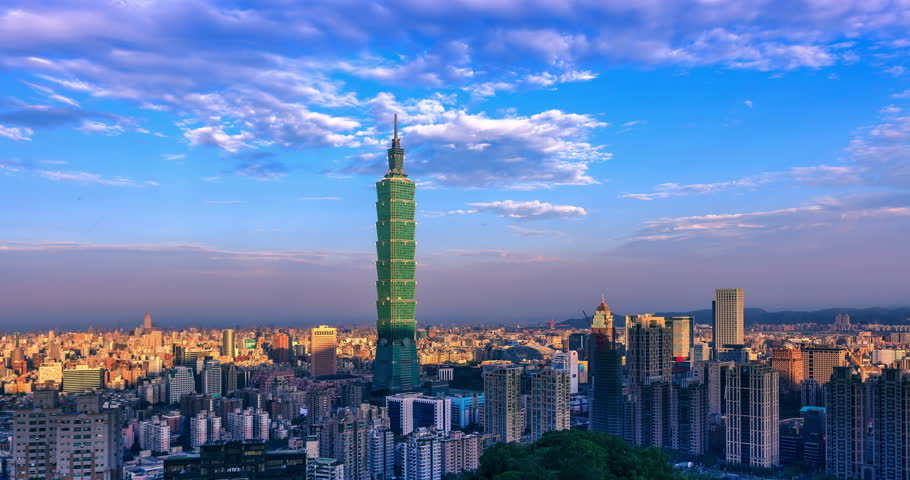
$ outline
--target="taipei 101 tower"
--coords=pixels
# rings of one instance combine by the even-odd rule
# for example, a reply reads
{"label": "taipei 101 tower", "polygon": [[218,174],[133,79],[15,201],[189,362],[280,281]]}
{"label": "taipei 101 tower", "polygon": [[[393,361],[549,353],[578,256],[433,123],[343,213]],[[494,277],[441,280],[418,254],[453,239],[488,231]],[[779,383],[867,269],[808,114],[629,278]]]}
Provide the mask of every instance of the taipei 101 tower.
{"label": "taipei 101 tower", "polygon": [[373,395],[387,395],[418,390],[419,386],[419,365],[416,346],[415,293],[415,206],[414,198],[416,187],[415,182],[409,179],[403,168],[404,152],[400,145],[397,129],[397,115],[395,115],[393,140],[387,156],[389,168],[383,179],[376,183],[378,198],[376,205],[378,219],[376,223],[377,237],[377,311],[378,315],[377,326],[378,335],[372,389]]}

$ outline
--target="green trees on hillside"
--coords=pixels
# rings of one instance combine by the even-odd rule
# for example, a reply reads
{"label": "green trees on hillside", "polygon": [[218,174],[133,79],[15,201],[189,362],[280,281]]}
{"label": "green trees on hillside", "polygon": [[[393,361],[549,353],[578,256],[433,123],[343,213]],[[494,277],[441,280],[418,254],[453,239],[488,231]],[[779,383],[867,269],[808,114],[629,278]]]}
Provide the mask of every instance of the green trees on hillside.
{"label": "green trees on hillside", "polygon": [[462,480],[668,480],[678,479],[665,455],[657,449],[641,449],[629,445],[619,438],[599,432],[575,430],[549,432],[536,442],[527,446],[511,443],[500,443],[492,446],[481,456],[481,465],[477,471],[464,474]]}

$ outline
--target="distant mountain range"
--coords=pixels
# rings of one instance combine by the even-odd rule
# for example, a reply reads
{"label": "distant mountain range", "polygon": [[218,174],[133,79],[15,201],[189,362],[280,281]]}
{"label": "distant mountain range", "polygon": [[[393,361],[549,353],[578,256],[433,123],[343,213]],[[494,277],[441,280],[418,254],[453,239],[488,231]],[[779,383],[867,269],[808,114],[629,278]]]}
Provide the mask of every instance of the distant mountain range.
{"label": "distant mountain range", "polygon": [[[836,315],[842,313],[850,314],[852,324],[910,324],[910,307],[888,308],[836,308],[813,311],[787,311],[771,312],[757,308],[745,308],[745,325],[756,324],[784,324],[813,323],[824,324],[833,323]],[[711,324],[712,311],[708,309],[685,312],[656,312],[655,316],[694,316],[696,323]],[[561,326],[575,328],[588,328],[590,320],[586,320],[582,318],[574,318],[557,323]],[[615,318],[622,318],[625,316],[614,313]]]}

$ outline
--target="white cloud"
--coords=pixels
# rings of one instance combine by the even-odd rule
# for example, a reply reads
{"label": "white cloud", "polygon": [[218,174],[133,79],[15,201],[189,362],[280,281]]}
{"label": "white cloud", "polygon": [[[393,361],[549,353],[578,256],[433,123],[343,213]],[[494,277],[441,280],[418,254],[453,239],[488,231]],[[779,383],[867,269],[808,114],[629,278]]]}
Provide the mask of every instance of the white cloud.
{"label": "white cloud", "polygon": [[745,100],[743,103],[750,109],[754,108],[753,107],[753,102],[750,100]]}
{"label": "white cloud", "polygon": [[123,127],[116,125],[111,125],[101,122],[85,120],[77,129],[86,133],[98,133],[110,136],[120,135],[124,131]]}
{"label": "white cloud", "polygon": [[21,127],[7,127],[0,124],[0,136],[15,141],[31,141],[31,135],[34,133],[32,129]]}
{"label": "white cloud", "polygon": [[173,161],[182,160],[186,158],[186,154],[161,154],[161,157],[166,160]]}
{"label": "white cloud", "polygon": [[559,237],[566,236],[565,232],[554,230],[549,230],[531,229],[516,225],[508,225],[506,229],[517,235],[527,237]]}
{"label": "white cloud", "polygon": [[472,207],[479,212],[489,211],[503,217],[523,219],[572,218],[587,215],[587,211],[581,207],[569,205],[556,205],[538,200],[528,201],[520,201],[507,200],[482,203],[469,203],[468,205]]}
{"label": "white cloud", "polygon": [[241,150],[255,148],[249,142],[253,140],[253,135],[245,131],[232,135],[225,132],[222,127],[208,126],[193,129],[189,129],[184,132],[184,135],[189,141],[191,145],[201,145],[215,147],[230,153],[235,153]]}
{"label": "white cloud", "polygon": [[49,180],[91,184],[98,184],[115,186],[134,187],[138,185],[132,180],[125,177],[106,177],[102,175],[94,173],[82,171],[54,171],[43,170],[38,172],[38,174]]}

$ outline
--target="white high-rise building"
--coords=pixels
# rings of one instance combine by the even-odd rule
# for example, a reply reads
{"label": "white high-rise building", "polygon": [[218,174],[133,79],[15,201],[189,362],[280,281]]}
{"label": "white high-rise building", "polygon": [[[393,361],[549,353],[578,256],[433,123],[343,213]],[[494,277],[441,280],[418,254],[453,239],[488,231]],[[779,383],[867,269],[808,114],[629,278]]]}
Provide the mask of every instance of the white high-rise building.
{"label": "white high-rise building", "polygon": [[221,418],[208,411],[203,411],[190,419],[190,442],[192,447],[196,448],[207,443],[220,440],[221,438]]}
{"label": "white high-rise building", "polygon": [[201,377],[201,394],[207,394],[220,395],[222,392],[222,367],[219,361],[208,361],[205,365],[200,375]]}
{"label": "white high-rise building", "polygon": [[744,294],[742,288],[716,289],[716,297],[713,303],[714,318],[713,323],[713,340],[715,359],[719,359],[716,353],[726,351],[726,345],[743,345],[744,341]]}
{"label": "white high-rise building", "polygon": [[227,426],[233,440],[247,440],[254,439],[269,440],[269,436],[270,418],[268,413],[261,410],[255,410],[250,407],[245,410],[238,410],[228,413]]}
{"label": "white high-rise building", "polygon": [[153,452],[170,452],[170,427],[167,423],[162,421],[158,416],[154,416],[151,420],[141,422],[139,430],[139,441],[141,450],[149,450]]}
{"label": "white high-rise building", "polygon": [[394,475],[395,459],[395,452],[394,433],[388,427],[375,427],[370,430],[369,437],[370,462],[369,473],[371,479],[380,480],[385,480],[392,479]]}
{"label": "white high-rise building", "polygon": [[442,446],[440,440],[440,434],[434,431],[426,429],[419,429],[408,436],[406,443],[404,444],[403,467],[404,480],[442,480],[443,471]]}
{"label": "white high-rise building", "polygon": [[172,404],[178,403],[183,395],[189,394],[195,392],[195,381],[193,371],[186,367],[182,366],[178,366],[171,369],[167,374],[168,396],[168,402]]}
{"label": "white high-rise building", "polygon": [[755,467],[770,468],[779,465],[779,374],[768,365],[752,364],[739,364],[728,371],[726,399],[727,407],[726,440],[726,462],[738,463]]}
{"label": "white high-rise building", "polygon": [[392,429],[398,435],[407,435],[420,427],[431,427],[443,432],[447,432],[451,430],[452,406],[451,399],[442,397],[432,397],[414,393],[403,393],[386,397],[386,405]]}
{"label": "white high-rise building", "polygon": [[573,350],[566,352],[555,352],[552,357],[552,366],[557,369],[565,370],[569,373],[570,383],[570,393],[574,394],[578,393],[579,377],[579,367],[578,352]]}
{"label": "white high-rise building", "polygon": [[547,369],[534,373],[531,377],[531,393],[527,421],[530,425],[532,441],[538,439],[548,431],[570,429],[570,383],[568,371]]}

